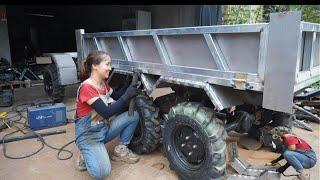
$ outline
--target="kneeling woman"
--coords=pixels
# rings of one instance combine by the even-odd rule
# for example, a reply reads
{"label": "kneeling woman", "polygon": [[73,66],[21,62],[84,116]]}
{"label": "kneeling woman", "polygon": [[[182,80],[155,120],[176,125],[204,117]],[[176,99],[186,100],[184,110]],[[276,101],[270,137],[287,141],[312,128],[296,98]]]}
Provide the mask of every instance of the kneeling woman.
{"label": "kneeling woman", "polygon": [[76,107],[75,133],[76,139],[76,144],[81,153],[76,162],[76,168],[79,170],[88,170],[89,175],[95,179],[103,179],[111,172],[111,166],[108,153],[106,149],[105,144],[119,135],[120,135],[120,144],[115,147],[111,159],[117,161],[123,161],[129,163],[135,163],[139,161],[139,157],[130,150],[127,146],[132,138],[139,119],[139,114],[135,111],[133,116],[128,116],[128,111],[118,115],[110,121],[110,117],[118,113],[131,98],[137,95],[139,91],[135,84],[128,84],[126,85],[116,92],[106,83],[111,69],[111,59],[109,55],[101,51],[96,51],[90,53],[87,57],[85,65],[81,70],[81,79],[84,80],[81,84],[77,92]]}

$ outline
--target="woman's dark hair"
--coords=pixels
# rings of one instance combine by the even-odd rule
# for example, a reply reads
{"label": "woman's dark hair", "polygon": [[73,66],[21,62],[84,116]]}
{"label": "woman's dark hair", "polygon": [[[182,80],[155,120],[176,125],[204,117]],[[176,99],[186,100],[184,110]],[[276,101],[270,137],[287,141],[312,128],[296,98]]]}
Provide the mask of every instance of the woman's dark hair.
{"label": "woman's dark hair", "polygon": [[103,57],[105,55],[109,56],[106,52],[102,51],[91,51],[88,55],[85,62],[81,62],[79,65],[80,76],[80,81],[82,82],[88,78],[89,78],[91,73],[92,67],[93,64],[98,65],[104,60]]}

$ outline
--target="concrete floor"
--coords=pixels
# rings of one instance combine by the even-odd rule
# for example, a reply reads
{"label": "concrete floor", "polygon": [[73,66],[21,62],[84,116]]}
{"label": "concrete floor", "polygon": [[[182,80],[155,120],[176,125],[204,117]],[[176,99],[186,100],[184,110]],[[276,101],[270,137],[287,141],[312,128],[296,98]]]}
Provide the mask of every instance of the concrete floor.
{"label": "concrete floor", "polygon": [[[43,179],[79,179],[83,180],[87,179],[91,179],[86,172],[79,172],[74,169],[74,164],[75,158],[79,153],[74,143],[67,148],[74,153],[73,158],[63,161],[56,159],[57,151],[51,149],[46,147],[39,153],[27,159],[15,160],[5,158],[2,152],[3,146],[0,144],[0,179],[30,180]],[[174,171],[170,170],[168,161],[163,155],[161,147],[151,154],[141,156],[141,160],[136,164],[131,165],[118,162],[112,162],[112,169],[111,174],[105,179],[128,180],[136,180],[153,179],[160,180],[164,179],[169,180],[176,180],[178,178]],[[44,101],[47,99],[42,86],[25,89],[25,88],[15,90],[15,104],[25,103],[35,101]],[[240,156],[252,164],[265,164],[278,156],[278,154],[272,153],[265,149],[261,149],[258,151],[250,151],[239,147],[238,149]],[[13,142],[7,145],[7,151],[9,155],[16,156],[24,155],[38,149],[41,144],[34,139],[19,141]],[[45,137],[45,140],[50,144],[56,147],[60,147],[74,138],[74,122],[67,125],[49,129],[43,131],[58,129],[66,129],[67,134],[56,135]],[[319,137],[320,128],[319,124],[313,124],[315,132],[309,132],[298,128],[294,128],[294,132],[308,141],[316,151],[319,156]],[[77,85],[66,87],[66,97],[64,101],[68,110],[74,109],[74,105]],[[311,179],[315,180],[319,178],[319,162],[315,167],[310,170],[311,174]],[[106,145],[109,152],[117,143],[119,139],[116,139]],[[13,130],[7,129],[0,133],[0,137]],[[290,167],[285,174],[293,174],[296,172]],[[0,111],[7,111],[11,108],[0,108]],[[68,112],[68,118],[72,119],[72,112]],[[282,176],[282,179],[291,179]],[[228,138],[229,140],[238,138]],[[229,166],[228,171],[232,171]]]}

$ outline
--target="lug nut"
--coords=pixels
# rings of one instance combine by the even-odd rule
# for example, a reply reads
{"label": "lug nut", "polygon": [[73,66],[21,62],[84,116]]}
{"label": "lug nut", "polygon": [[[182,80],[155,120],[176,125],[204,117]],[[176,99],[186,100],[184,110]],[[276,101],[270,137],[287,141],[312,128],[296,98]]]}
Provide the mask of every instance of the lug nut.
{"label": "lug nut", "polygon": [[184,143],[180,145],[182,146],[180,147],[183,147],[187,144]]}
{"label": "lug nut", "polygon": [[185,139],[188,140],[190,139],[190,136],[186,136]]}
{"label": "lug nut", "polygon": [[196,149],[197,147],[197,145],[193,145],[193,149]]}
{"label": "lug nut", "polygon": [[189,152],[188,154],[190,157],[193,153],[194,152]]}

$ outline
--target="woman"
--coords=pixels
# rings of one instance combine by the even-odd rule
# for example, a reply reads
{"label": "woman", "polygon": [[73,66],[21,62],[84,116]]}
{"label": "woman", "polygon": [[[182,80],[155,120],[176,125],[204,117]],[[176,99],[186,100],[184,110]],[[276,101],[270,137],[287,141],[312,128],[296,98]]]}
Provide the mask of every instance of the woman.
{"label": "woman", "polygon": [[292,134],[290,129],[289,129],[285,127],[277,127],[272,130],[272,134],[276,134],[280,137],[284,144],[286,148],[286,150],[282,153],[280,157],[270,162],[272,163],[269,164],[274,164],[283,159],[284,159],[288,162],[283,166],[277,169],[277,171],[282,173],[290,166],[292,166],[298,173],[296,180],[297,179],[304,180],[309,179],[309,176],[307,171],[305,170],[311,168],[315,166],[317,159],[316,154],[309,144],[304,140],[296,135]]}
{"label": "woman", "polygon": [[76,166],[78,170],[88,170],[89,175],[95,179],[103,179],[111,172],[111,166],[108,153],[106,149],[105,144],[120,134],[120,143],[114,149],[111,159],[117,161],[123,161],[129,163],[135,163],[139,161],[139,157],[130,150],[127,146],[132,138],[139,119],[139,114],[135,111],[132,117],[128,116],[128,111],[122,113],[111,120],[109,119],[121,110],[131,98],[137,95],[139,91],[136,84],[126,85],[116,92],[106,83],[111,69],[111,58],[107,53],[100,51],[95,51],[88,55],[84,66],[80,67],[80,77],[83,81],[80,86],[77,93],[76,106],[75,134],[76,138],[76,144],[81,153],[76,162]]}

